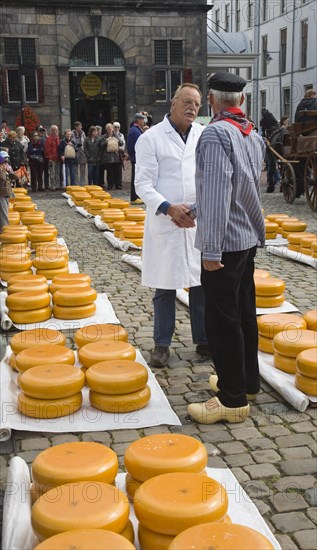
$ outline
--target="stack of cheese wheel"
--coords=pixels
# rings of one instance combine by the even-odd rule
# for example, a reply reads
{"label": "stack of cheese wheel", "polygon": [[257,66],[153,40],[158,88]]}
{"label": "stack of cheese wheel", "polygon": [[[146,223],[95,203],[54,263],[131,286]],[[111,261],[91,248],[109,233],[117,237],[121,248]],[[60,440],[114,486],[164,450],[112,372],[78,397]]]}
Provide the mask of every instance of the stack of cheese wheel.
{"label": "stack of cheese wheel", "polygon": [[91,197],[98,199],[101,199],[102,201],[106,201],[109,199],[111,199],[111,194],[105,191],[101,188],[96,190],[91,190],[90,193]]}
{"label": "stack of cheese wheel", "polygon": [[125,216],[123,211],[117,208],[109,208],[102,210],[102,221],[103,221],[110,227],[108,228],[113,228],[113,222],[122,220],[123,221],[125,220]]}
{"label": "stack of cheese wheel", "polygon": [[32,289],[30,290],[18,291],[8,294],[6,301],[6,305],[8,309],[8,315],[13,322],[19,324],[36,323],[48,320],[51,317],[52,309],[50,305],[51,299],[48,289],[46,290]]}
{"label": "stack of cheese wheel", "polygon": [[273,338],[274,358],[274,366],[282,371],[294,374],[296,373],[296,358],[302,351],[316,347],[317,347],[317,333],[316,331],[301,329],[293,329],[277,333]]}
{"label": "stack of cheese wheel", "polygon": [[117,359],[113,360],[103,361],[94,364],[86,370],[86,382],[90,390],[90,402],[96,408],[105,412],[122,413],[138,410],[145,407],[149,402],[151,395],[151,390],[147,384],[148,380],[148,371],[143,365],[137,362],[123,359]]}
{"label": "stack of cheese wheel", "polygon": [[196,439],[186,435],[165,433],[167,434],[155,434],[135,441],[129,445],[125,452],[124,461],[125,467],[127,471],[126,478],[126,490],[128,495],[132,500],[138,487],[145,481],[155,476],[167,473],[176,472],[189,472],[205,474],[208,458],[207,451],[204,445]]}
{"label": "stack of cheese wheel", "polygon": [[31,248],[33,249],[41,243],[56,242],[57,238],[57,230],[55,229],[45,229],[45,225],[42,229],[41,225],[38,230],[33,229],[29,232],[28,237],[30,244]]}
{"label": "stack of cheese wheel", "polygon": [[15,196],[12,200],[13,204],[13,210],[21,213],[34,211],[36,206],[33,202],[30,196],[26,195],[21,195],[16,197]]}
{"label": "stack of cheese wheel", "polygon": [[261,308],[266,308],[279,307],[284,301],[284,296],[285,284],[283,280],[271,277],[259,278],[261,277],[255,277],[256,307]]}
{"label": "stack of cheese wheel", "polygon": [[91,324],[93,325],[88,325],[77,330],[75,334],[75,339],[76,345],[80,348],[87,344],[102,341],[112,341],[117,342],[119,341],[128,342],[128,333],[122,326],[115,324]]}
{"label": "stack of cheese wheel", "polygon": [[45,259],[59,259],[64,258],[68,261],[69,255],[66,245],[62,245],[55,242],[50,242],[48,243],[39,243],[35,248],[36,255]]}
{"label": "stack of cheese wheel", "polygon": [[84,201],[84,207],[90,214],[94,216],[101,215],[102,211],[108,207],[108,202],[104,201],[100,199],[88,199]]}
{"label": "stack of cheese wheel", "polygon": [[155,476],[143,482],[136,491],[134,498],[134,510],[139,522],[138,536],[142,550],[168,549],[175,536],[192,526],[211,522],[219,522],[225,517],[228,507],[228,498],[225,488],[215,480],[199,473],[181,472],[175,472]]}
{"label": "stack of cheese wheel", "polygon": [[24,202],[26,203],[28,202],[32,202],[32,200],[30,196],[28,194],[18,193],[17,195],[10,197],[9,202],[13,204],[13,207],[15,203],[16,204]]}
{"label": "stack of cheese wheel", "polygon": [[[273,344],[274,335],[280,332],[284,333],[289,330],[299,329],[298,330],[306,329],[306,323],[303,317],[295,314],[279,313],[281,314],[269,314],[258,316],[257,318],[259,337],[258,349],[261,351],[272,354],[274,353]],[[274,361],[276,368],[279,368],[279,358],[278,354],[274,354]],[[289,370],[286,372],[296,372]],[[284,371],[284,368],[280,369]],[[282,364],[283,358],[281,362]]]}
{"label": "stack of cheese wheel", "polygon": [[302,248],[301,243],[302,239],[314,236],[313,234],[306,232],[297,232],[293,233],[289,233],[287,237],[288,241],[288,249],[300,253]]}
{"label": "stack of cheese wheel", "polygon": [[[63,484],[58,487],[58,491],[54,488],[48,491],[37,499],[32,508],[31,519],[33,528],[40,540],[74,529],[101,529],[114,532],[125,536],[126,530],[132,530],[129,521],[129,514],[130,508],[126,495],[114,486],[105,482],[90,480],[92,481],[81,481]],[[90,460],[93,461],[94,457],[92,453]]]}
{"label": "stack of cheese wheel", "polygon": [[121,535],[108,530],[96,529],[77,529],[58,534],[45,540],[37,545],[33,550],[67,550],[71,549],[92,550],[103,550],[107,549],[116,550],[136,550],[134,545],[131,542]]}
{"label": "stack of cheese wheel", "polygon": [[316,347],[309,349],[303,351],[297,355],[296,361],[296,365],[295,386],[306,394],[317,397],[317,340],[316,342]]}
{"label": "stack of cheese wheel", "polygon": [[143,241],[144,232],[144,228],[138,226],[134,227],[134,226],[130,227],[122,226],[120,234],[120,238],[123,240],[128,241],[136,245],[137,246],[142,247]]}
{"label": "stack of cheese wheel", "polygon": [[[16,242],[16,237],[20,238],[20,236],[26,239],[26,235],[22,233],[18,233],[16,236],[11,233],[7,232],[0,235],[0,240],[6,244],[24,244],[24,248],[19,249],[17,253],[12,255],[12,254],[9,255],[7,247],[1,248],[0,261],[1,267],[0,276],[3,281],[8,282],[10,278],[18,274],[23,275],[32,274],[32,261],[29,252],[25,246],[26,241],[24,240],[19,243]],[[14,240],[2,240],[2,236],[9,235]]]}
{"label": "stack of cheese wheel", "polygon": [[129,221],[144,222],[146,215],[146,214],[145,210],[140,208],[141,209],[128,209],[126,212],[126,219]]}
{"label": "stack of cheese wheel", "polygon": [[103,188],[101,186],[97,185],[87,185],[82,188],[83,189],[87,192],[91,193],[93,191],[103,191]]}
{"label": "stack of cheese wheel", "polygon": [[27,189],[26,189],[23,187],[17,187],[14,189],[14,193],[16,197],[22,195],[26,195],[28,194]]}
{"label": "stack of cheese wheel", "polygon": [[[36,255],[33,260],[33,266],[36,270],[36,274],[44,275],[48,280],[52,280],[55,276],[60,274],[69,272],[68,257],[61,253],[56,254],[57,250],[51,253],[41,254],[37,248]],[[43,246],[41,248],[43,251]]]}
{"label": "stack of cheese wheel", "polygon": [[316,242],[317,242],[317,235],[309,235],[311,236],[306,236],[301,239],[300,244],[300,252],[305,255],[312,256],[313,256],[312,244]]}
{"label": "stack of cheese wheel", "polygon": [[9,211],[8,214],[8,221],[9,225],[18,225],[20,222],[20,213],[15,211]]}
{"label": "stack of cheese wheel", "polygon": [[137,225],[137,223],[133,221],[132,221],[120,220],[122,221],[113,222],[114,235],[119,238],[121,237],[121,231],[123,228],[136,227]]}
{"label": "stack of cheese wheel", "polygon": [[311,330],[317,331],[317,310],[315,309],[316,310],[311,310],[307,311],[304,315],[304,318],[306,322],[307,326],[308,329]]}
{"label": "stack of cheese wheel", "polygon": [[[78,374],[67,370],[67,366],[73,366],[75,362],[74,352],[66,347],[61,345],[47,344],[38,344],[23,350],[16,355],[16,367],[22,375],[20,377],[20,382],[24,373],[33,368],[42,367],[42,370],[36,372],[33,378],[30,374],[27,378],[25,388],[33,387],[32,396],[21,391],[18,397],[18,410],[27,416],[38,418],[55,418],[72,414],[80,408],[82,403],[82,395],[81,391],[77,391],[78,387]],[[61,380],[67,376],[62,374],[61,365],[66,365],[64,371],[69,373],[69,377],[72,381],[77,380],[75,387],[77,392],[64,398],[48,398],[33,397],[34,393],[39,390],[43,392],[43,382],[51,373],[43,371],[45,366],[47,371],[53,371],[56,366]],[[56,388],[60,383],[56,383]],[[53,381],[50,385],[54,386]],[[76,372],[80,372],[79,368]],[[56,391],[58,395],[58,389]]]}
{"label": "stack of cheese wheel", "polygon": [[25,244],[27,243],[19,243],[13,244],[7,243],[1,245],[0,250],[1,256],[7,259],[13,258],[16,257],[20,257],[20,258],[24,256],[29,257],[31,256],[31,249]]}
{"label": "stack of cheese wheel", "polygon": [[272,239],[276,239],[278,230],[278,224],[274,222],[272,222],[265,220],[265,239],[267,240]]}
{"label": "stack of cheese wheel", "polygon": [[35,212],[26,213],[22,213],[21,215],[21,219],[22,223],[28,226],[32,225],[43,224],[45,220],[45,213],[42,211],[33,211]]}
{"label": "stack of cheese wheel", "polygon": [[[10,342],[12,353],[9,360],[10,365],[14,370],[18,371],[16,364],[16,358],[17,354],[26,349],[40,344],[48,344],[60,345],[65,346],[66,342],[65,336],[60,332],[55,329],[41,328],[37,328],[16,333],[12,338]],[[12,286],[14,286],[15,282]]]}
{"label": "stack of cheese wheel", "polygon": [[282,237],[288,238],[289,233],[299,232],[303,232],[306,231],[307,225],[305,222],[295,219],[291,218],[281,223],[282,231]]}
{"label": "stack of cheese wheel", "polygon": [[67,194],[72,194],[73,191],[81,191],[86,190],[85,187],[78,185],[69,185],[71,186],[66,186],[65,190]]}
{"label": "stack of cheese wheel", "polygon": [[313,259],[317,259],[317,240],[312,243],[311,242],[312,256]]}
{"label": "stack of cheese wheel", "polygon": [[269,271],[264,270],[260,269],[255,269],[254,272],[254,278],[266,278],[270,277],[270,275]]}
{"label": "stack of cheese wheel", "polygon": [[108,200],[109,206],[111,208],[118,209],[122,210],[129,207],[130,205],[130,203],[129,202],[122,199],[118,199],[112,198]]}
{"label": "stack of cheese wheel", "polygon": [[231,550],[235,549],[244,550],[273,550],[275,546],[263,534],[249,527],[238,524],[214,523],[205,523],[205,524],[193,526],[176,536],[169,547],[169,550],[193,550],[212,549]]}
{"label": "stack of cheese wheel", "polygon": [[88,192],[84,191],[73,191],[71,195],[74,203],[77,206],[83,207],[84,205],[84,201],[92,197],[90,195]]}
{"label": "stack of cheese wheel", "polygon": [[90,277],[84,274],[67,274],[70,276],[64,277],[62,273],[60,277],[55,277],[52,282],[51,289],[53,301],[53,315],[57,318],[66,320],[87,318],[93,316],[96,311],[96,306],[95,301],[97,298],[97,291],[90,286]]}

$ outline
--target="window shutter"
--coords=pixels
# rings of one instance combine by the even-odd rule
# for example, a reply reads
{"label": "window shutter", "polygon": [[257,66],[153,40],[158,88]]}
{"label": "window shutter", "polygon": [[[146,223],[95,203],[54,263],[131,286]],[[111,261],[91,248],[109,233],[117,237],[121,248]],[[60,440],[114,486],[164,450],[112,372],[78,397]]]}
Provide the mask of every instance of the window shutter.
{"label": "window shutter", "polygon": [[193,72],[192,68],[185,68],[183,71],[183,82],[186,83],[192,83],[193,81]]}
{"label": "window shutter", "polygon": [[38,102],[40,103],[44,103],[45,99],[44,92],[44,77],[43,68],[37,68],[37,72],[38,90]]}
{"label": "window shutter", "polygon": [[7,80],[7,71],[6,67],[2,67],[1,74],[2,72],[2,103],[4,104],[8,104],[8,99]]}

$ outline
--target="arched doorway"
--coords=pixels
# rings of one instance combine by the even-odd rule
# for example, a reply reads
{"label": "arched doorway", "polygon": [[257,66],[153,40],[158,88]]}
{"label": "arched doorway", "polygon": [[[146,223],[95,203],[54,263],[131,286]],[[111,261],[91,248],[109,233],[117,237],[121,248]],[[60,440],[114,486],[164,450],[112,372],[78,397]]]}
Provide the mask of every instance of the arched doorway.
{"label": "arched doorway", "polygon": [[71,110],[72,122],[79,119],[83,124],[83,128],[86,133],[90,125],[99,125],[104,127],[107,122],[119,120],[122,126],[122,130],[125,131],[125,75],[124,58],[120,48],[112,41],[106,38],[97,36],[83,39],[73,49],[70,56],[70,67],[69,71]]}

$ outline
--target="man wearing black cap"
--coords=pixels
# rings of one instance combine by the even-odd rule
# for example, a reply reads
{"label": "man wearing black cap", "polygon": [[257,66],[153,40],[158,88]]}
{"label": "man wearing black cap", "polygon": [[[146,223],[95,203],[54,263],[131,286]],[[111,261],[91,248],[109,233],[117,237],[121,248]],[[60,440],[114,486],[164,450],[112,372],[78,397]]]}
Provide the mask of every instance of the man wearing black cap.
{"label": "man wearing black cap", "polygon": [[202,271],[201,278],[206,300],[206,333],[217,376],[211,375],[210,384],[216,395],[205,403],[193,403],[188,407],[189,414],[200,423],[212,424],[220,420],[231,422],[241,422],[249,415],[248,399],[254,399],[260,388],[257,352],[258,338],[255,303],[254,272],[254,260],[257,246],[264,246],[265,234],[264,223],[260,202],[259,182],[265,148],[261,137],[256,133],[240,108],[244,100],[242,91],[246,82],[238,76],[228,73],[218,73],[211,78],[209,100],[213,109],[214,117],[210,125],[203,131],[196,148],[196,204],[192,206],[193,216],[197,215],[197,229],[195,245],[202,253]]}

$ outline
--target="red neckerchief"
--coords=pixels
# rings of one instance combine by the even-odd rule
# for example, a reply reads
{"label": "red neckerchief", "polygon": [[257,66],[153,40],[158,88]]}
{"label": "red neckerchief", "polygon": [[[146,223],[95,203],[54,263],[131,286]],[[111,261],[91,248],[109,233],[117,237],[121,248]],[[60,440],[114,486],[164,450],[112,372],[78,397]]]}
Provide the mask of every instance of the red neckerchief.
{"label": "red neckerchief", "polygon": [[218,121],[226,121],[235,126],[240,130],[243,135],[249,135],[253,128],[252,124],[249,120],[245,118],[245,114],[240,108],[234,107],[228,108],[216,114],[214,118],[212,119],[211,124]]}

